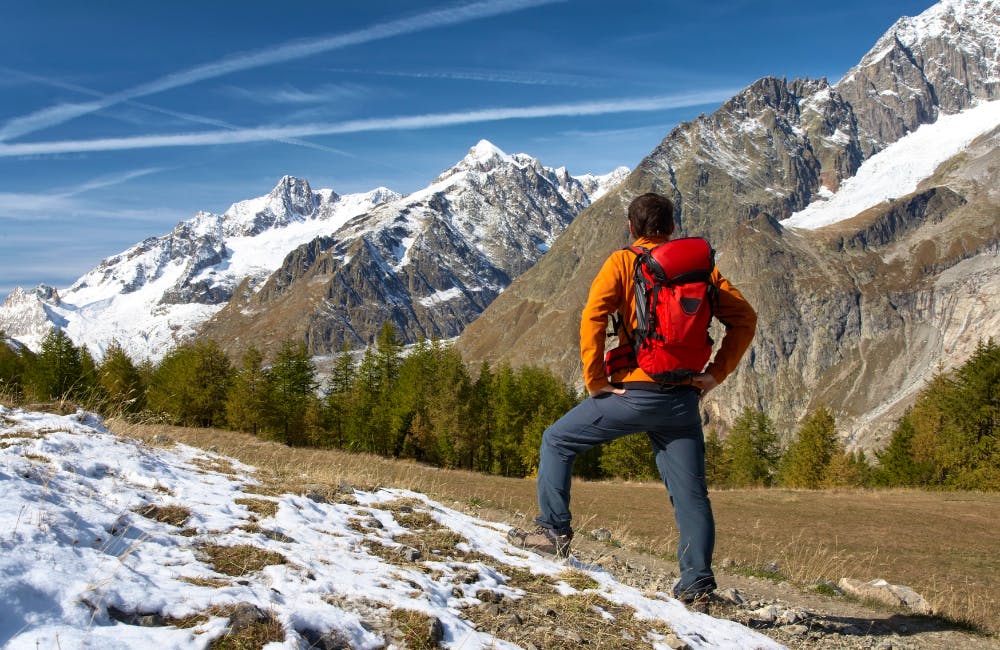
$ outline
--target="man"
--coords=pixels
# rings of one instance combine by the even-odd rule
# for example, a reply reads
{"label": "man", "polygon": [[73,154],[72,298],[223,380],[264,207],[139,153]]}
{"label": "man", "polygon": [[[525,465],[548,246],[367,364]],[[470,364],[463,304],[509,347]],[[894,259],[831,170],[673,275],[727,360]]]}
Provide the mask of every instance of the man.
{"label": "man", "polygon": [[[590,396],[544,432],[541,445],[537,484],[540,513],[534,532],[512,531],[511,539],[521,547],[565,558],[573,535],[569,506],[572,468],[575,457],[595,446],[634,433],[647,432],[655,455],[656,464],[669,493],[679,531],[678,556],[681,573],[673,594],[686,603],[702,602],[717,587],[711,567],[715,529],[705,478],[704,442],[698,401],[731,373],[753,339],[757,314],[738,291],[713,267],[709,280],[716,290],[713,315],[724,324],[726,332],[714,359],[703,372],[694,373],[685,385],[658,384],[638,367],[620,370],[610,378],[605,375],[604,348],[608,318],[616,312],[623,316],[626,337],[636,329],[633,271],[636,254],[626,248],[611,254],[594,280],[581,319],[581,351],[586,387]],[[651,249],[666,242],[674,231],[673,206],[669,198],[649,192],[634,199],[628,209],[628,228],[636,246]]]}

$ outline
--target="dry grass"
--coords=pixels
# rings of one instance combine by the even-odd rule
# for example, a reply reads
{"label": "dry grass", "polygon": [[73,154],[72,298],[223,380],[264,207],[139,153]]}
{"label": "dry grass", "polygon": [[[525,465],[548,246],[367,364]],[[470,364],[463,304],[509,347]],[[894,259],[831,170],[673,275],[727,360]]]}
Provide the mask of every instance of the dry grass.
{"label": "dry grass", "polygon": [[396,624],[403,638],[404,647],[414,650],[427,650],[441,646],[436,641],[432,632],[435,619],[421,612],[405,609],[397,609],[392,611],[389,618]]}
{"label": "dry grass", "polygon": [[[1000,623],[995,614],[1000,607],[1000,539],[995,522],[1000,521],[1000,494],[903,490],[866,491],[858,490],[802,491],[771,489],[715,491],[711,493],[717,528],[716,559],[731,558],[743,567],[757,568],[774,561],[783,577],[808,582],[821,577],[835,582],[842,577],[870,580],[880,578],[917,589],[945,616],[1000,633]],[[112,421],[109,426],[119,434],[148,439],[161,432],[182,443],[205,448],[216,444],[220,452],[259,468],[259,477],[280,492],[280,486],[298,487],[309,482],[334,486],[345,480],[362,489],[383,486],[411,489],[462,510],[475,497],[475,507],[500,511],[499,517],[532,516],[536,509],[535,481],[432,468],[409,462],[397,462],[365,454],[293,448],[230,431],[135,425]],[[676,531],[673,514],[662,484],[629,482],[575,482],[572,496],[576,526],[581,533],[600,527],[612,530],[615,541],[662,556],[676,554]],[[426,509],[426,505],[416,501],[410,507]]]}
{"label": "dry grass", "polygon": [[236,498],[235,503],[243,506],[259,517],[264,518],[273,517],[277,512],[278,506],[278,502],[263,499],[245,498]]}
{"label": "dry grass", "polygon": [[226,575],[235,576],[241,576],[260,570],[269,565],[286,564],[286,558],[279,553],[263,549],[250,545],[241,545],[227,546],[212,544],[204,544],[199,546],[199,550],[205,557],[208,564],[212,565],[215,570]]}
{"label": "dry grass", "polygon": [[179,527],[183,526],[187,521],[190,515],[190,509],[182,506],[173,505],[161,506],[152,504],[136,508],[134,512],[142,516],[155,521]]}
{"label": "dry grass", "polygon": [[[210,650],[257,650],[272,642],[281,642],[285,640],[286,633],[283,627],[272,615],[268,614],[265,620],[254,622],[217,638],[208,646]],[[229,618],[235,613],[236,606],[227,606],[223,607],[213,607],[208,610],[209,614],[220,617]]]}

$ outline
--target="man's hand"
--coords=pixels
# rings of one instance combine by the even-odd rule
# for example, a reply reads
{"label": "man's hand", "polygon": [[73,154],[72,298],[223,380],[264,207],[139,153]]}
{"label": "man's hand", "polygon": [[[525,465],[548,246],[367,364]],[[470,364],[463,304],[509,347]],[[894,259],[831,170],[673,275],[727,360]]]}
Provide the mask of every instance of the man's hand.
{"label": "man's hand", "polygon": [[719,384],[711,373],[697,373],[691,379],[691,383],[701,390],[700,398],[704,398],[706,394]]}
{"label": "man's hand", "polygon": [[622,388],[616,388],[609,384],[607,384],[599,388],[588,390],[590,397],[597,397],[603,394],[609,394],[624,395],[626,391]]}

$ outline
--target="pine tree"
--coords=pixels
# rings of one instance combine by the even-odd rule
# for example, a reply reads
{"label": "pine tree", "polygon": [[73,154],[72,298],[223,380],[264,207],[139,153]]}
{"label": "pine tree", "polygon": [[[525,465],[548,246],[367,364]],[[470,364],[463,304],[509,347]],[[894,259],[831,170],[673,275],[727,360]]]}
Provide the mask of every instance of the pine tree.
{"label": "pine tree", "polygon": [[654,455],[648,437],[644,434],[633,434],[624,436],[604,445],[600,457],[600,466],[605,475],[628,480],[647,480],[659,477]]}
{"label": "pine tree", "polygon": [[796,488],[817,489],[823,486],[831,459],[839,452],[833,415],[824,405],[820,405],[805,421],[783,457],[780,468],[779,479],[782,486]]}
{"label": "pine tree", "polygon": [[51,328],[42,342],[41,349],[32,367],[29,379],[29,390],[35,398],[40,400],[73,398],[80,394],[82,386],[82,371],[80,350],[74,346],[67,334],[58,328]]}
{"label": "pine tree", "polygon": [[348,420],[352,417],[350,396],[355,380],[357,370],[352,353],[345,342],[336,358],[326,389],[323,413],[323,427],[326,433],[321,438],[321,446],[345,447],[345,435]]}
{"label": "pine tree", "polygon": [[723,464],[727,469],[726,484],[735,487],[746,487],[767,486],[773,483],[775,470],[780,456],[777,437],[770,419],[765,413],[747,407],[737,419],[723,446]]}
{"label": "pine tree", "polygon": [[23,356],[9,345],[2,330],[0,330],[0,399],[7,399],[15,402],[21,399],[23,392],[23,388],[27,365]]}
{"label": "pine tree", "polygon": [[879,485],[890,487],[903,487],[923,485],[930,480],[932,470],[929,466],[918,464],[914,457],[913,442],[915,431],[908,411],[898,420],[889,444],[884,451],[875,453],[879,464],[874,473],[874,482]]}
{"label": "pine tree", "polygon": [[315,367],[304,343],[286,340],[282,345],[273,364],[266,373],[266,414],[269,427],[279,439],[290,445],[302,445],[306,443],[306,432],[305,423],[307,408],[317,388]]}
{"label": "pine tree", "polygon": [[727,481],[728,471],[724,464],[724,446],[715,427],[711,427],[705,437],[705,462],[706,480],[709,486],[717,486],[726,484]]}
{"label": "pine tree", "polygon": [[267,376],[263,366],[263,354],[255,347],[251,347],[244,353],[240,368],[234,373],[232,383],[227,393],[225,409],[227,425],[232,429],[249,432],[255,435],[259,434],[265,420],[267,405]]}
{"label": "pine tree", "polygon": [[168,352],[155,368],[149,381],[147,393],[147,405],[152,411],[166,415],[168,419],[177,424],[208,427],[225,424],[225,407],[231,374],[231,368],[228,358],[215,342],[210,340],[202,340],[194,343],[183,344]]}
{"label": "pine tree", "polygon": [[145,406],[145,390],[139,371],[121,345],[116,341],[112,341],[105,352],[104,356],[97,370],[98,380],[103,390],[106,401],[105,411],[113,413],[132,414],[140,412]]}

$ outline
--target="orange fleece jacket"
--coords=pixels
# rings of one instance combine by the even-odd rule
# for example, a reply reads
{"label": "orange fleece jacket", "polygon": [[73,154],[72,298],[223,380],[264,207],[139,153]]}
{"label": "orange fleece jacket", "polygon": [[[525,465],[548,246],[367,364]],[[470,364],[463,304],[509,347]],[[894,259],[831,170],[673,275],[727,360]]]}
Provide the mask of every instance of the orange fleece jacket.
{"label": "orange fleece jacket", "polygon": [[[649,382],[653,380],[639,368],[620,371],[609,380],[604,371],[605,342],[609,316],[616,311],[628,317],[625,322],[629,335],[636,327],[633,270],[635,254],[627,250],[618,250],[608,258],[592,283],[587,303],[583,311],[580,330],[582,359],[585,383],[588,390],[595,390],[614,382]],[[725,334],[707,370],[720,384],[733,371],[753,339],[757,319],[755,311],[735,287],[714,268],[709,281],[718,289],[718,302],[713,314],[725,327]],[[650,249],[668,240],[665,238],[641,238],[633,244]]]}

